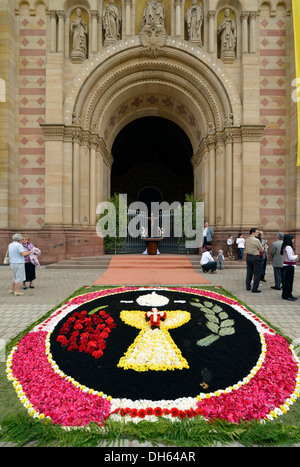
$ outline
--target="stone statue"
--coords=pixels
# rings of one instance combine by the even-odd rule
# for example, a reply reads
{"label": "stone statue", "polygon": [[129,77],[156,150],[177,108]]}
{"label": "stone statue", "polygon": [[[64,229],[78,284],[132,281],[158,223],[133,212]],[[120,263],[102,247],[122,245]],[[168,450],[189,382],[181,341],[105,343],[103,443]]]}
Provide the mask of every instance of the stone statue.
{"label": "stone statue", "polygon": [[143,19],[143,27],[145,27],[145,25],[154,27],[155,28],[163,28],[164,30],[164,24],[165,14],[164,7],[162,3],[162,0],[150,0],[150,2],[146,3],[146,6],[144,10]]}
{"label": "stone statue", "polygon": [[165,17],[165,12],[164,7],[161,0],[151,0],[145,4],[147,5],[144,10],[142,28],[140,32],[140,39],[142,44],[147,50],[149,56],[154,57],[158,56],[161,49],[165,44],[167,40],[167,33],[165,29],[164,23]]}
{"label": "stone statue", "polygon": [[218,29],[218,36],[220,37],[221,45],[221,57],[224,61],[229,63],[233,61],[235,57],[236,39],[236,25],[234,20],[230,16],[230,10],[227,8],[224,13],[225,17]]}
{"label": "stone statue", "polygon": [[71,30],[73,35],[73,48],[71,54],[71,59],[77,59],[81,60],[87,58],[87,37],[88,31],[87,24],[83,21],[82,16],[82,12],[80,8],[76,8],[76,19],[74,19],[71,26]]}
{"label": "stone statue", "polygon": [[109,0],[109,3],[105,6],[103,14],[103,27],[105,31],[105,44],[103,45],[108,45],[114,43],[120,39],[121,18],[122,18],[121,14],[121,10],[119,6],[115,4],[114,0]]}
{"label": "stone statue", "polygon": [[186,21],[188,33],[188,38],[190,41],[199,43],[202,47],[202,37],[203,15],[203,10],[201,5],[197,6],[197,0],[192,0],[192,6],[188,10],[186,14]]}

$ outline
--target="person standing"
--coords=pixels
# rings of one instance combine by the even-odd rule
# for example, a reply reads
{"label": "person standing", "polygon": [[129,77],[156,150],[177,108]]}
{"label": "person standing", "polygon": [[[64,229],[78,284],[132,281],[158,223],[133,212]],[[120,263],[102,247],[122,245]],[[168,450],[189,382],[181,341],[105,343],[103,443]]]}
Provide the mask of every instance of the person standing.
{"label": "person standing", "polygon": [[23,293],[19,291],[20,283],[24,281],[26,277],[25,272],[25,258],[23,257],[30,255],[34,250],[25,251],[22,243],[23,239],[23,235],[17,233],[12,236],[12,243],[9,244],[8,251],[9,251],[10,267],[13,272],[14,276],[10,291],[10,292],[17,296],[18,295],[23,295]]}
{"label": "person standing", "polygon": [[264,249],[261,255],[261,264],[262,262],[261,276],[260,281],[265,282],[266,282],[265,275],[266,275],[267,259],[267,255],[268,247],[267,240],[265,240],[263,231],[259,231],[259,233],[258,238],[263,246]]}
{"label": "person standing", "polygon": [[263,247],[261,243],[258,238],[259,232],[257,228],[250,228],[250,236],[246,239],[245,243],[246,261],[247,266],[246,281],[246,288],[249,292],[251,289],[251,281],[253,276],[253,280],[252,293],[258,293],[262,292],[258,288],[261,275],[261,257],[260,255],[263,251]]}
{"label": "person standing", "polygon": [[233,248],[234,240],[232,235],[229,235],[227,239],[227,244],[228,258],[233,258]]}
{"label": "person standing", "polygon": [[245,247],[245,241],[244,237],[242,233],[241,232],[238,236],[238,239],[237,237],[236,242],[239,254],[238,255],[238,261],[242,261],[243,260],[243,256]]}
{"label": "person standing", "polygon": [[[35,265],[31,262],[29,255],[25,257],[25,273],[26,277],[24,281],[23,282],[23,287],[24,291],[27,287],[26,286],[26,282],[30,283],[29,287],[34,289],[33,282],[36,278],[36,269]],[[34,245],[29,241],[29,237],[26,235],[23,236],[23,241],[22,243],[25,251],[34,251]]]}
{"label": "person standing", "polygon": [[223,270],[224,264],[224,257],[223,250],[219,250],[217,258],[218,266],[220,270]]}
{"label": "person standing", "polygon": [[273,268],[275,285],[271,287],[272,289],[279,290],[281,289],[282,278],[283,256],[282,254],[281,256],[281,249],[283,241],[284,235],[282,232],[278,232],[277,235],[277,239],[276,241],[272,243],[271,247],[270,254],[272,258],[272,266]]}
{"label": "person standing", "polygon": [[212,245],[212,241],[214,233],[214,230],[209,226],[208,222],[205,222],[204,226],[203,235],[203,244],[202,242],[203,251],[206,251],[207,245]]}
{"label": "person standing", "polygon": [[281,248],[281,253],[283,256],[282,281],[282,299],[293,301],[298,300],[292,294],[293,285],[294,279],[294,275],[296,264],[298,259],[298,255],[295,255],[294,248],[294,239],[293,235],[285,234],[283,240]]}

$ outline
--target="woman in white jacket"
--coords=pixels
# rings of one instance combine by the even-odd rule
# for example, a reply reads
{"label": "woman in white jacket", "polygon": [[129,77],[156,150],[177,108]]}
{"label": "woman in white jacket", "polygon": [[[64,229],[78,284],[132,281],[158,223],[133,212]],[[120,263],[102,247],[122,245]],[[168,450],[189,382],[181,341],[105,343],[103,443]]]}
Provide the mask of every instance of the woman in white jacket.
{"label": "woman in white jacket", "polygon": [[295,255],[294,250],[294,239],[293,235],[285,234],[284,236],[283,243],[281,249],[281,253],[283,256],[282,281],[282,299],[291,301],[295,301],[296,299],[292,294],[293,285],[294,279],[294,273],[298,258],[298,255]]}

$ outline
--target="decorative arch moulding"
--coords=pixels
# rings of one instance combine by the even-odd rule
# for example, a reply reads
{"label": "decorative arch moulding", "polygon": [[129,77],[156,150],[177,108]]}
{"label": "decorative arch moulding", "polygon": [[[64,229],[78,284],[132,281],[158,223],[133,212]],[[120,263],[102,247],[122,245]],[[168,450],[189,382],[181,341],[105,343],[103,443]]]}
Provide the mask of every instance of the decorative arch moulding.
{"label": "decorative arch moulding", "polygon": [[[144,67],[151,66],[155,63],[165,67],[161,71],[162,77],[170,66],[170,76],[183,78],[179,72],[186,63],[190,75],[190,79],[185,78],[186,84],[193,80],[194,92],[201,92],[201,84],[199,80],[199,64],[203,76],[207,76],[206,81],[210,83],[211,102],[214,113],[216,105],[213,101],[223,105],[222,112],[227,117],[231,114],[234,125],[242,125],[242,106],[239,94],[233,81],[223,67],[223,63],[198,47],[186,41],[168,37],[165,48],[169,58],[166,62],[165,56],[155,58],[143,57]],[[123,76],[120,67],[121,62],[128,66],[143,50],[138,36],[126,40],[120,41],[113,46],[108,47],[89,60],[85,61],[69,89],[64,104],[64,124],[71,125],[74,121],[74,116],[85,118],[82,114],[84,108],[86,112],[91,112],[95,107],[95,102],[103,95],[107,96],[107,82],[112,85],[111,78],[113,74],[115,84]],[[143,72],[144,68],[139,63],[128,71]],[[219,121],[215,128],[219,130],[222,125]],[[81,122],[82,126],[86,127],[86,122]]]}

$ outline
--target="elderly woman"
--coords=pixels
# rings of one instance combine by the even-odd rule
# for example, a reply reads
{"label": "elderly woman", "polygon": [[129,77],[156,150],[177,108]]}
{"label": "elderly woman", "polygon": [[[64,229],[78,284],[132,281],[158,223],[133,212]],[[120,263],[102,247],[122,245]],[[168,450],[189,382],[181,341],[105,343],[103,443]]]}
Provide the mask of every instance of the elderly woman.
{"label": "elderly woman", "polygon": [[[27,289],[26,285],[26,281],[30,283],[29,287],[34,289],[33,282],[36,278],[36,269],[35,265],[31,262],[29,255],[25,256],[25,274],[26,278],[23,282],[23,290]],[[23,239],[22,243],[25,251],[35,251],[34,248],[35,248],[33,244],[29,241],[29,236],[27,235],[23,235]]]}
{"label": "elderly woman", "polygon": [[12,270],[14,275],[14,279],[11,287],[10,292],[17,296],[18,295],[23,295],[23,293],[19,291],[20,285],[26,278],[25,273],[25,258],[23,257],[30,255],[34,250],[25,251],[22,244],[23,238],[23,234],[14,234],[12,237],[13,242],[9,244],[8,252],[9,250],[10,267]]}

